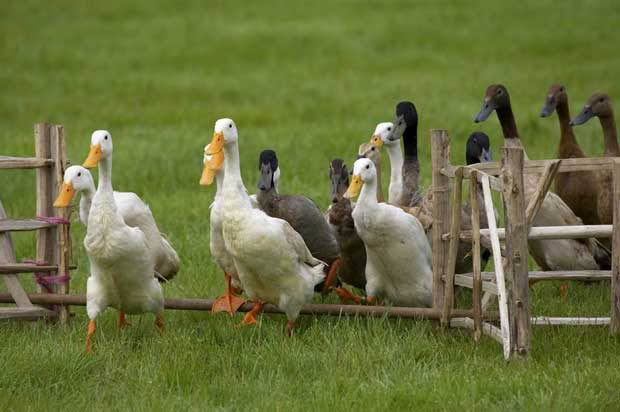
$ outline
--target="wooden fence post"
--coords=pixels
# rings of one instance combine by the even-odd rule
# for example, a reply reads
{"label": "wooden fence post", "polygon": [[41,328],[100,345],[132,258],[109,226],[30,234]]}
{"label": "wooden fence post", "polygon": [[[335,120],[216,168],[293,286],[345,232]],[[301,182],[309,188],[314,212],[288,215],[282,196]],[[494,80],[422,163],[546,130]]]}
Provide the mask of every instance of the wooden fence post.
{"label": "wooden fence post", "polygon": [[620,332],[620,162],[615,160],[613,170],[613,179],[614,185],[613,189],[614,197],[612,245],[612,264],[611,287],[611,310],[610,333],[617,336]]}
{"label": "wooden fence post", "polygon": [[443,311],[441,319],[441,325],[446,328],[450,323],[451,313],[454,303],[454,281],[457,256],[460,242],[461,222],[462,187],[463,177],[463,167],[458,167],[455,174],[454,183],[454,198],[452,202],[451,221],[449,251],[446,271],[444,297]]}
{"label": "wooden fence post", "polygon": [[442,279],[446,271],[448,246],[447,241],[442,240],[442,235],[450,230],[450,178],[441,174],[441,169],[445,167],[449,164],[450,149],[450,138],[446,129],[431,129],[432,163],[432,202],[433,206],[432,215],[433,220],[432,231],[432,244],[433,286],[433,308],[442,312],[444,300],[444,283]]}
{"label": "wooden fence post", "polygon": [[480,211],[479,198],[478,175],[477,171],[472,170],[470,177],[470,199],[471,209],[472,231],[473,284],[472,298],[473,302],[474,328],[474,341],[479,343],[482,333],[482,317],[481,294],[482,287],[481,268],[480,230]]}
{"label": "wooden fence post", "polygon": [[522,148],[510,147],[504,147],[501,168],[502,192],[505,214],[506,242],[506,268],[505,272],[508,290],[508,301],[511,341],[511,354],[523,358],[527,358],[531,345],[531,335],[528,278],[528,252],[527,241],[528,229],[525,212],[526,207],[525,202],[524,181],[523,177],[524,153]]}
{"label": "wooden fence post", "polygon": [[[54,211],[52,206],[54,199],[56,184],[56,177],[52,167],[45,167],[36,169],[36,189],[37,193],[36,206],[36,216],[54,216]],[[37,230],[36,236],[37,244],[36,261],[44,261],[52,265],[57,263],[56,258],[55,247],[57,232],[56,226]],[[40,123],[35,125],[35,147],[36,157],[48,159],[52,157],[52,148],[50,134],[51,125],[47,123]],[[37,284],[39,292],[46,293],[47,291],[42,285]]]}

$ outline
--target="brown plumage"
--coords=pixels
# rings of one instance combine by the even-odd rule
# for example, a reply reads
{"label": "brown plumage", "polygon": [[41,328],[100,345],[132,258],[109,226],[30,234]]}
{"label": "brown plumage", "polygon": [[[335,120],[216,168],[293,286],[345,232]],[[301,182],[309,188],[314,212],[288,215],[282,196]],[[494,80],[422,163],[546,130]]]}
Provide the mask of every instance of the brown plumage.
{"label": "brown plumage", "polygon": [[[597,205],[600,189],[600,185],[595,172],[579,172],[559,173],[555,179],[555,190],[558,195],[585,224],[592,225],[600,224]],[[570,123],[570,113],[566,88],[559,84],[553,84],[547,94],[544,106],[541,113],[541,117],[548,117],[557,112],[561,136],[558,151],[558,159],[583,158],[587,157],[577,141]]]}
{"label": "brown plumage", "polygon": [[366,280],[365,276],[366,254],[364,243],[357,234],[351,214],[352,210],[351,201],[343,196],[349,185],[349,176],[346,165],[342,159],[335,159],[330,163],[329,174],[331,182],[332,203],[328,211],[328,221],[331,226],[340,249],[341,264],[338,271],[338,275],[341,281],[356,287],[365,291]]}
{"label": "brown plumage", "polygon": [[[599,118],[603,130],[604,140],[604,157],[615,157],[620,156],[620,147],[618,143],[616,127],[612,104],[608,95],[603,93],[595,93],[590,97],[579,115],[571,121],[571,125],[579,125],[585,123],[591,118],[595,116]],[[613,177],[610,171],[599,172],[599,180],[601,187],[598,197],[597,206],[599,221],[603,224],[613,224]]]}

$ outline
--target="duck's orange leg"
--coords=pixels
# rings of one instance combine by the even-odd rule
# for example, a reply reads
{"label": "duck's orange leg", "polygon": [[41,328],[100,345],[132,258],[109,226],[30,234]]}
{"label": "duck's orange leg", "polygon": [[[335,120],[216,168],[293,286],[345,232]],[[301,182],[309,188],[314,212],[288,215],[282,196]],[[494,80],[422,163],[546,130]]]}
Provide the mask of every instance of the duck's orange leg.
{"label": "duck's orange leg", "polygon": [[295,322],[293,321],[288,321],[287,326],[287,335],[290,337],[292,337],[294,326],[295,328]]}
{"label": "duck's orange leg", "polygon": [[254,304],[254,305],[252,309],[245,315],[243,321],[242,320],[242,325],[246,326],[256,324],[257,320],[256,316],[260,314],[262,311],[264,306],[264,302],[259,301]]}
{"label": "duck's orange leg", "polygon": [[95,320],[90,320],[88,326],[87,336],[86,341],[86,352],[88,353],[92,353],[92,336],[95,334],[96,330],[96,325]]}
{"label": "duck's orange leg", "polygon": [[234,293],[231,283],[231,278],[229,274],[225,272],[226,286],[226,291],[225,295],[218,297],[214,302],[212,306],[212,313],[221,312],[229,312],[231,316],[239,309],[239,307],[245,303],[244,299]]}
{"label": "duck's orange leg", "polygon": [[118,323],[117,334],[120,334],[121,329],[126,326],[131,326],[131,323],[127,322],[126,318],[126,314],[122,311],[119,311],[118,314]]}
{"label": "duck's orange leg", "polygon": [[156,316],[155,325],[158,329],[161,335],[163,335],[164,329],[164,323],[163,312],[158,312],[160,313],[156,313]]}
{"label": "duck's orange leg", "polygon": [[322,293],[323,295],[327,295],[331,286],[334,282],[335,281],[338,270],[341,264],[341,260],[342,259],[338,258],[337,259],[333,261],[331,265],[327,276],[324,282]]}
{"label": "duck's orange leg", "polygon": [[339,287],[341,288],[335,288],[333,289],[340,298],[341,303],[343,304],[349,301],[351,301],[358,305],[362,304],[363,298],[352,293],[347,289],[343,287]]}

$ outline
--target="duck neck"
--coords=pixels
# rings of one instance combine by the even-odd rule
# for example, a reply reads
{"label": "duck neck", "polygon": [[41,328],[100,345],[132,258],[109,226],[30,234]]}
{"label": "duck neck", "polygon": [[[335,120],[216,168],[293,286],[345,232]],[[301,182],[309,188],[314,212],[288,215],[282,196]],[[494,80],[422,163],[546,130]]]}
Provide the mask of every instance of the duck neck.
{"label": "duck neck", "polygon": [[400,147],[400,143],[396,144],[386,145],[386,150],[388,154],[390,161],[391,170],[390,183],[390,187],[394,184],[402,184],[402,174],[403,158],[403,154]]}
{"label": "duck neck", "polygon": [[221,169],[216,172],[215,178],[216,182],[216,195],[215,193],[216,198],[220,196],[223,187],[224,177],[224,173]]}
{"label": "duck neck", "polygon": [[508,106],[497,108],[496,110],[502,129],[505,139],[519,139],[519,136],[516,124],[515,118],[510,105],[506,105]]}
{"label": "duck neck", "polygon": [[568,102],[560,102],[556,107],[556,111],[558,116],[558,120],[560,125],[561,136],[560,145],[560,153],[562,153],[562,147],[566,147],[572,145],[578,145],[574,134],[573,129],[570,125],[570,112]]}
{"label": "duck neck", "polygon": [[384,198],[383,193],[381,181],[381,168],[380,161],[378,160],[375,165],[377,175],[376,176],[376,201],[380,203],[384,202]]}
{"label": "duck neck", "polygon": [[245,194],[245,189],[240,172],[239,157],[239,151],[237,142],[231,143],[233,144],[224,145],[223,152],[224,150],[224,178],[222,183],[223,187],[233,188],[237,191]]}
{"label": "duck neck", "polygon": [[83,224],[87,225],[89,216],[90,209],[92,204],[92,200],[95,193],[95,188],[93,182],[92,186],[82,191],[80,201],[79,211],[80,215],[80,219]]}
{"label": "duck neck", "polygon": [[272,207],[277,203],[276,201],[279,196],[277,191],[273,185],[270,189],[266,190],[259,190],[257,194],[257,201],[261,209],[271,216],[273,215]]}
{"label": "duck neck", "polygon": [[376,195],[377,191],[378,184],[376,179],[363,183],[359,197],[355,207],[357,209],[358,206],[363,205],[363,207],[372,207],[376,206],[379,202]]}
{"label": "duck neck", "polygon": [[418,153],[417,130],[417,123],[407,127],[403,133],[404,155],[406,159],[413,159],[417,160]]}
{"label": "duck neck", "polygon": [[620,148],[618,144],[616,126],[615,119],[613,113],[608,116],[602,117],[599,118],[601,125],[603,129],[605,149],[604,155],[608,156],[620,156]]}
{"label": "duck neck", "polygon": [[[112,156],[110,155],[103,158],[99,161],[99,181],[96,196],[103,196],[107,199],[113,199],[112,176]],[[114,202],[111,203],[115,204]]]}

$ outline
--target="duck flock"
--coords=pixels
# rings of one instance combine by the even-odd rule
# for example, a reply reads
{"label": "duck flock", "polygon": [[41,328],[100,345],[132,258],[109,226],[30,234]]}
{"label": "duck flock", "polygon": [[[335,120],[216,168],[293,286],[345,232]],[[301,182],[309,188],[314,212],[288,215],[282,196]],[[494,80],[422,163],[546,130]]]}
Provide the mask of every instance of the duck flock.
{"label": "duck flock", "polygon": [[[242,320],[244,325],[255,324],[265,303],[276,304],[288,317],[287,331],[290,336],[303,305],[310,302],[314,293],[334,291],[343,302],[373,304],[386,302],[395,306],[430,307],[432,303],[431,217],[433,205],[432,192],[420,187],[417,142],[418,113],[413,103],[404,101],[397,104],[394,121],[378,123],[369,142],[361,144],[350,174],[344,159],[336,158],[330,162],[331,203],[325,213],[308,197],[280,194],[278,186],[281,177],[276,152],[265,149],[259,156],[258,194],[250,196],[241,178],[239,148],[241,140],[234,120],[225,118],[216,121],[211,142],[205,146],[200,185],[217,185],[215,197],[210,209],[210,250],[213,261],[224,273],[227,291],[213,302],[213,312],[235,312],[247,301],[241,296],[243,292],[254,305]],[[81,192],[79,211],[81,221],[87,228],[84,244],[90,262],[90,275],[87,282],[87,311],[89,319],[86,349],[91,352],[96,319],[109,306],[118,309],[119,329],[126,325],[125,314],[154,313],[156,326],[163,331],[164,298],[161,284],[172,279],[180,269],[179,255],[160,231],[149,208],[136,194],[112,191],[112,135],[103,129],[92,133],[90,154],[82,166],[72,166],[67,169],[55,207],[68,207],[76,193]],[[533,226],[552,226],[613,223],[613,196],[611,172],[591,172],[562,173],[556,180],[556,193],[548,193]],[[578,116],[571,120],[566,87],[554,84],[546,95],[541,117],[548,117],[557,112],[561,130],[558,158],[586,158],[575,137],[573,127],[598,116],[603,129],[605,150],[603,156],[620,156],[611,101],[606,94],[596,93],[589,99]],[[530,253],[542,270],[586,270],[609,269],[611,264],[610,244],[594,239],[529,240]],[[507,89],[500,84],[487,87],[481,110],[475,118],[475,123],[485,121],[495,110],[505,138],[521,144]],[[467,165],[491,160],[489,136],[477,130],[469,136],[464,150]],[[471,244],[463,242],[458,249],[456,273],[467,273],[472,271]],[[391,169],[387,202],[384,198],[380,172],[382,148],[387,152]],[[536,190],[537,175],[525,175],[526,203]],[[467,203],[462,210],[463,229],[471,229],[471,208]],[[99,180],[97,188],[88,169],[99,166]],[[488,224],[481,200],[480,222],[483,228]],[[482,249],[483,268],[492,252]],[[351,287],[363,291],[363,295],[356,295]]]}

